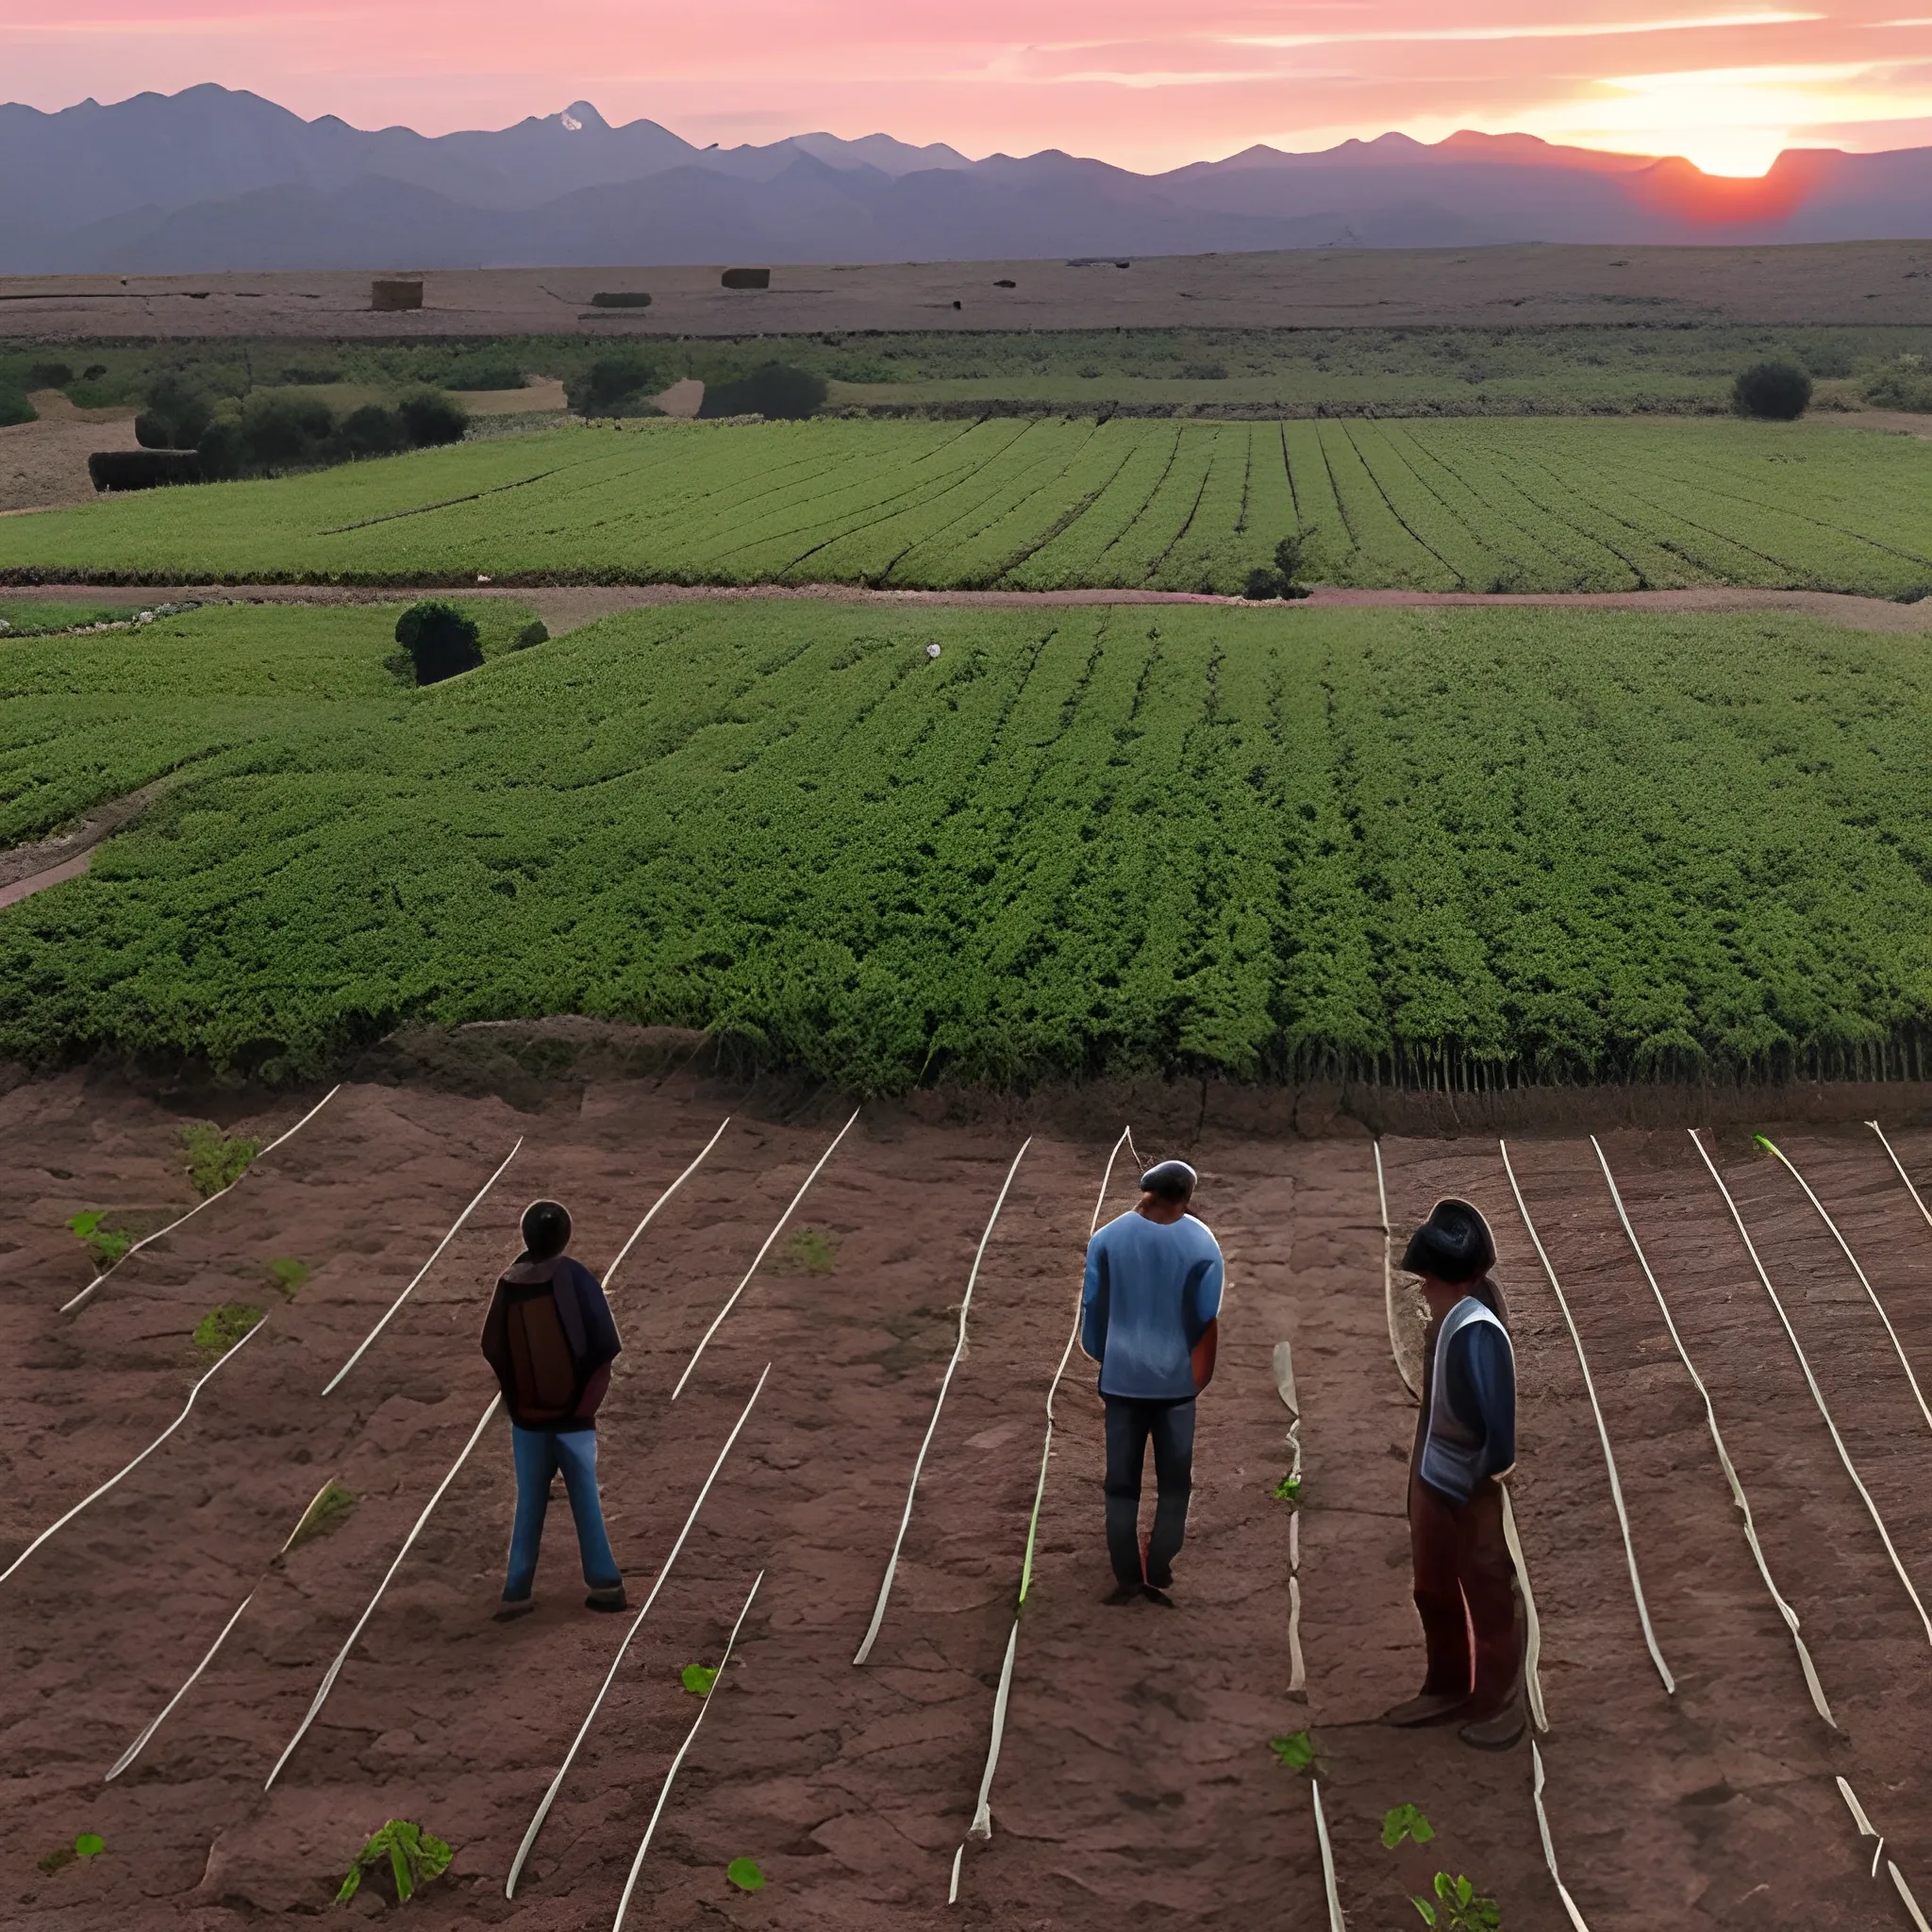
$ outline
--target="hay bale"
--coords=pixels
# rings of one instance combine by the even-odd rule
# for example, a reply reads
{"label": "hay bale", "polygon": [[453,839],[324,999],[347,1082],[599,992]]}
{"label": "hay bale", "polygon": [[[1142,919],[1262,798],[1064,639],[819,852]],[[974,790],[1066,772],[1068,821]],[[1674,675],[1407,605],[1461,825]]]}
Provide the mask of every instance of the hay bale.
{"label": "hay bale", "polygon": [[653,299],[647,291],[607,291],[594,293],[591,298],[591,306],[599,308],[641,308],[650,307]]}
{"label": "hay bale", "polygon": [[202,471],[200,457],[194,450],[134,449],[92,453],[88,459],[89,474],[97,492],[129,491],[201,482]]}
{"label": "hay bale", "polygon": [[764,290],[770,288],[771,273],[770,268],[728,268],[721,275],[721,285],[727,290]]}
{"label": "hay bale", "polygon": [[371,310],[378,312],[396,312],[421,309],[424,304],[424,284],[421,278],[375,278],[371,283]]}

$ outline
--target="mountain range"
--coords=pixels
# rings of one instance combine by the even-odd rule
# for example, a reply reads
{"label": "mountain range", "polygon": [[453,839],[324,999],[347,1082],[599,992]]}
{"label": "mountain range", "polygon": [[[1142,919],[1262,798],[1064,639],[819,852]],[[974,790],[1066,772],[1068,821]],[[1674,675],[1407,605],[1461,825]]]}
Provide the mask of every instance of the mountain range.
{"label": "mountain range", "polygon": [[0,105],[0,274],[175,273],[240,270],[899,260],[1191,253],[1331,246],[1460,246],[1544,241],[1643,243],[1911,239],[1932,235],[1932,147],[1857,156],[1835,150],[1788,150],[1761,180],[1707,176],[1686,160],[1557,147],[1528,136],[1459,133],[1430,146],[1396,133],[1304,155],[1263,146],[1150,176],[1057,151],[971,159],[947,146],[809,133],[764,145],[699,148],[648,119],[612,126],[587,102],[503,129],[425,137],[402,126],[365,132],[331,115],[309,122],[257,95],[209,85],[51,112]]}

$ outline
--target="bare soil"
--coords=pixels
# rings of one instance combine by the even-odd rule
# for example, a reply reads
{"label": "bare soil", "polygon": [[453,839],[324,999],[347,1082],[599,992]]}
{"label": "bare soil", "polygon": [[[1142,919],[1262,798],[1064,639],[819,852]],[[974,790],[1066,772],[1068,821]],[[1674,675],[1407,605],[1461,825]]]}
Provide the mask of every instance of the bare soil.
{"label": "bare soil", "polygon": [[[165,1446],[6,1582],[0,1874],[11,1926],[219,1930],[323,1911],[360,1841],[389,1816],[419,1820],[457,1847],[454,1868],[410,1908],[425,1927],[605,1925],[693,1703],[679,1669],[715,1659],[754,1574],[766,1580],[644,1867],[631,1924],[663,1927],[1296,1927],[1324,1922],[1310,1793],[1266,1742],[1311,1725],[1344,1903],[1355,1925],[1392,1929],[1437,1863],[1473,1874],[1518,1928],[1563,1923],[1536,1835],[1526,1747],[1495,1757],[1373,1723],[1420,1674],[1401,1509],[1411,1414],[1386,1338],[1375,1170],[1367,1135],[1137,1134],[1141,1157],[1189,1151],[1230,1266],[1219,1374],[1202,1406],[1194,1508],[1173,1608],[1103,1607],[1099,1409],[1081,1362],[1065,1386],[989,1843],[969,1847],[957,1909],[944,1897],[981,1773],[1052,1379],[1112,1132],[1038,1134],[986,1252],[965,1357],[937,1432],[883,1637],[864,1670],[850,1661],[870,1611],[987,1212],[1024,1129],[1020,1109],[868,1107],[796,1216],[831,1240],[832,1267],[811,1273],[780,1240],[674,1407],[676,1375],[845,1111],[829,1095],[724,1090],[685,1073],[504,1098],[361,1080],[204,1215],[126,1263],[77,1318],[55,1312],[92,1272],[64,1220],[92,1207],[142,1232],[191,1205],[175,1130],[198,1110],[265,1132],[313,1099],[163,1098],[76,1072],[0,1095],[8,1288],[0,1297],[0,1558],[13,1553],[171,1422],[201,1364],[188,1337],[209,1307],[244,1301],[268,1321]],[[1605,1143],[1749,1490],[1772,1569],[1803,1620],[1843,1733],[1821,1725],[1740,1537],[1696,1403],[1576,1132],[1511,1141],[1526,1197],[1574,1309],[1618,1455],[1650,1608],[1679,1689],[1667,1698],[1643,1649],[1577,1361],[1486,1135],[1385,1140],[1391,1218],[1406,1227],[1444,1191],[1475,1198],[1495,1224],[1524,1390],[1517,1505],[1544,1632],[1550,1819],[1565,1878],[1592,1928],[1907,1926],[1831,1782],[1847,1775],[1923,1898],[1932,1893],[1932,1824],[1911,1793],[1932,1694],[1924,1636],[1833,1452],[1724,1208],[1682,1131],[1619,1131]],[[597,1269],[730,1109],[717,1150],[631,1253],[611,1291],[626,1343],[599,1433],[612,1540],[639,1602],[761,1369],[773,1374],[561,1793],[513,1905],[501,1892],[516,1842],[614,1653],[624,1622],[586,1612],[560,1495],[530,1619],[491,1624],[514,1491],[500,1424],[454,1482],[274,1792],[260,1787],[326,1666],[492,1392],[475,1336],[524,1201],[555,1192],[576,1211],[576,1252]],[[1724,1128],[1719,1157],[1874,1494],[1922,1588],[1932,1588],[1932,1445],[1874,1314],[1789,1174]],[[1932,1370],[1932,1236],[1867,1128],[1819,1126],[1779,1136],[1853,1241],[1921,1371]],[[1304,1413],[1307,1497],[1300,1536],[1309,1695],[1287,1692],[1288,1508],[1269,1495],[1289,1457],[1271,1360],[1291,1341]],[[518,1159],[341,1391],[319,1391],[521,1133]],[[257,1595],[214,1663],[121,1782],[99,1782],[252,1589]],[[357,1494],[341,1525],[277,1562],[275,1554],[325,1478]],[[1382,1811],[1418,1802],[1441,1833],[1427,1858],[1380,1848]],[[36,1862],[92,1829],[101,1857],[43,1874]],[[756,1857],[770,1889],[732,1894],[724,1866]],[[291,1301],[264,1274],[283,1255],[312,1269]],[[1915,1174],[1932,1166],[1932,1132],[1894,1136]]]}
{"label": "bare soil", "polygon": [[[1013,608],[1080,605],[1202,604],[1273,610],[1290,622],[1297,610],[1339,607],[1387,608],[1526,607],[1667,612],[1782,610],[1865,630],[1895,632],[1932,631],[1932,598],[1910,604],[1833,592],[1723,587],[1625,592],[1502,594],[1315,588],[1305,600],[1258,606],[1238,597],[1150,590],[1082,589],[1053,591],[880,590],[839,584],[800,586],[564,585],[478,583],[463,579],[391,587],[258,584],[169,587],[169,598],[185,601],[327,606],[394,603],[415,589],[454,588],[473,597],[504,597],[533,609],[556,635],[624,610],[691,601],[788,600],[891,606]],[[39,585],[12,592],[25,600],[83,598],[92,603],[140,609],[154,603],[153,586]],[[8,593],[0,589],[0,615],[5,613]]]}
{"label": "bare soil", "polygon": [[0,426],[0,513],[92,502],[97,495],[88,473],[87,458],[93,451],[135,449],[133,408],[80,411],[60,391],[42,391],[29,396],[39,414],[35,422]]}
{"label": "bare soil", "polygon": [[425,275],[425,308],[406,314],[370,309],[370,275],[356,272],[0,278],[0,335],[52,341],[125,336],[324,336],[394,339],[486,334],[580,334],[588,337],[724,336],[824,330],[1001,330],[1017,328],[1519,325],[1626,320],[1635,303],[1648,325],[1717,321],[1867,325],[1932,320],[1932,289],[1922,276],[1932,252],[1923,241],[1739,247],[1524,245],[1451,250],[1318,250],[1138,258],[1127,268],[1041,260],[775,266],[768,291],[724,291],[716,266],[655,266],[641,272],[654,299],[648,309],[591,309],[588,299],[618,271],[607,267],[450,271]]}

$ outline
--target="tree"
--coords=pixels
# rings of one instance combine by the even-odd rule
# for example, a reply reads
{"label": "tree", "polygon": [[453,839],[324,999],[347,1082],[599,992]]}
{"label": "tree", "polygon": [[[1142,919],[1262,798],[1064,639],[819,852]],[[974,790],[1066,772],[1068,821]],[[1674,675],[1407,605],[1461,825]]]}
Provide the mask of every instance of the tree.
{"label": "tree", "polygon": [[441,681],[479,666],[484,661],[476,622],[454,606],[439,600],[427,600],[409,607],[398,619],[393,635],[413,664],[416,684],[421,686]]}
{"label": "tree", "polygon": [[775,420],[801,420],[811,416],[825,400],[828,391],[825,379],[815,372],[770,361],[741,379],[707,385],[699,414],[705,418],[755,414]]}
{"label": "tree", "polygon": [[1811,401],[1813,384],[1808,372],[1791,361],[1774,359],[1754,365],[1738,375],[1733,386],[1733,406],[1739,413],[1762,419],[1790,421],[1802,415]]}

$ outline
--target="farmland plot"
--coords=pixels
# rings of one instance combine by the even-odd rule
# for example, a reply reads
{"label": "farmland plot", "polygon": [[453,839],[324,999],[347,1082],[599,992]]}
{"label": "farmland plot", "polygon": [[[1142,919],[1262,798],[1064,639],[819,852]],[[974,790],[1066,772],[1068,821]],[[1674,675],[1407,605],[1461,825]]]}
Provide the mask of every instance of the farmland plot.
{"label": "farmland plot", "polygon": [[1237,425],[1126,420],[1000,418],[974,423],[829,421],[741,425],[655,422],[622,432],[579,428],[352,465],[318,475],[158,492],[0,521],[0,578],[463,583],[482,574],[501,581],[858,582],[936,588],[1141,587],[1235,594],[1284,535],[1304,536],[1315,578],[1354,587],[1564,592],[1734,583],[1915,597],[1932,587],[1932,451],[1922,441],[1805,425],[1627,420],[1339,420]]}
{"label": "farmland plot", "polygon": [[387,685],[389,612],[212,609],[133,635],[7,645],[17,694],[0,705],[0,762],[21,831],[177,767],[175,789],[80,879],[25,901],[0,919],[0,974],[20,992],[0,1020],[0,1047],[29,1055],[110,1044],[291,1072],[413,1017],[452,1021],[567,1012],[722,1029],[753,1052],[861,1089],[1185,1065],[1251,1075],[1318,1070],[1456,1082],[1919,1070],[1932,996],[1932,824],[1921,774],[1931,680],[1919,644],[1790,618],[1210,608],[899,612],[815,605],[684,605],[630,612],[421,692]]}

